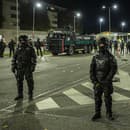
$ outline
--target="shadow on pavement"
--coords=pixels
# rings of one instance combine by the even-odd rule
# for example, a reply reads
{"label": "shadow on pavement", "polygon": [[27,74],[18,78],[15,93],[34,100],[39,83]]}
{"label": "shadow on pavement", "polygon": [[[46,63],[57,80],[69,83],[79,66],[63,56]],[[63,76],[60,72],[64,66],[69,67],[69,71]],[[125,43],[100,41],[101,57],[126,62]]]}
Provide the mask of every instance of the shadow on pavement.
{"label": "shadow on pavement", "polygon": [[43,130],[43,128],[40,123],[40,121],[36,118],[35,113],[36,107],[35,103],[30,103],[26,109],[24,111],[23,107],[23,103],[22,101],[18,101],[15,106],[14,109],[14,111],[10,117],[2,120],[2,124],[1,126],[2,128],[0,130]]}

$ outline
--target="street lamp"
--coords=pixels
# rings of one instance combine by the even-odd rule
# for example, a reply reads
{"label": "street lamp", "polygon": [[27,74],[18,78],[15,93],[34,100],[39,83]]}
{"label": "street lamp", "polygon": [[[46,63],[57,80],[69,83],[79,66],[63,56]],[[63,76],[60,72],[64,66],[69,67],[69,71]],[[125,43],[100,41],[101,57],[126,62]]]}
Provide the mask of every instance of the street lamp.
{"label": "street lamp", "polygon": [[104,21],[104,19],[103,18],[99,18],[100,30],[100,34],[101,32],[101,28],[102,24]]}
{"label": "street lamp", "polygon": [[81,12],[80,14],[79,12],[75,14],[74,17],[74,32],[76,32],[76,18],[80,18],[81,16]]}
{"label": "street lamp", "polygon": [[121,21],[122,33],[124,29],[124,28],[126,25],[127,24],[123,21],[122,23]]}
{"label": "street lamp", "polygon": [[16,23],[17,27],[16,25],[17,38],[16,39],[18,45],[19,30],[19,2],[20,1],[16,0]]}
{"label": "street lamp", "polygon": [[117,9],[118,8],[117,4],[114,4],[113,7],[113,9]]}
{"label": "street lamp", "polygon": [[117,10],[118,9],[118,5],[117,4],[113,4],[115,5],[107,7],[104,5],[103,4],[102,9],[104,9],[108,8],[109,12],[109,32],[111,32],[111,9]]}
{"label": "street lamp", "polygon": [[33,37],[34,39],[35,27],[35,12],[36,8],[40,8],[38,9],[42,8],[42,4],[38,2],[34,4],[36,5],[33,6]]}

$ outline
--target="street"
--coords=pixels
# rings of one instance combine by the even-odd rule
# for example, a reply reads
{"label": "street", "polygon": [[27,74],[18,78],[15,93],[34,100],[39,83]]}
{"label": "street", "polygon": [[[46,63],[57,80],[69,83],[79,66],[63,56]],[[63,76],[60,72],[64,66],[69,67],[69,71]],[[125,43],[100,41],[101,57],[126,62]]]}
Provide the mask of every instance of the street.
{"label": "street", "polygon": [[129,118],[130,120],[130,75],[130,56],[126,55],[127,60],[121,60],[124,58],[117,58],[118,66],[118,72],[115,77],[120,81],[114,82],[113,109],[114,115],[116,119],[112,122],[107,120],[105,117],[105,107],[103,103],[103,108],[102,117],[98,122],[92,122],[91,118],[94,113],[94,107],[93,86],[89,78],[89,73],[90,63],[92,58],[92,54],[87,54],[85,55],[81,54],[77,54],[79,55],[69,56],[62,55],[58,56],[46,56],[42,59],[38,58],[36,70],[34,74],[35,87],[34,92],[34,101],[28,103],[28,89],[25,81],[24,84],[24,101],[15,102],[14,98],[17,94],[15,77],[11,71],[11,59],[6,57],[0,60],[0,115],[0,130],[96,130],[108,130],[123,129],[125,130],[130,129]]}

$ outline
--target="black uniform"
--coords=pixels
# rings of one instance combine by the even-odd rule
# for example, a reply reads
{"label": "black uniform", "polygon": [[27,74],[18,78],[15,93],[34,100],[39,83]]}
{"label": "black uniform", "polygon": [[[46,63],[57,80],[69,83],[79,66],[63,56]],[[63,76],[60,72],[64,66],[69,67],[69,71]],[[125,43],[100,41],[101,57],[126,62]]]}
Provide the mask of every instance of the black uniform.
{"label": "black uniform", "polygon": [[33,73],[35,69],[36,63],[36,56],[35,51],[32,47],[27,44],[27,41],[21,42],[24,42],[20,44],[18,48],[17,48],[15,53],[13,57],[12,64],[12,70],[15,74],[17,82],[18,91],[18,95],[15,99],[15,100],[19,100],[19,99],[23,98],[23,84],[24,76],[27,81],[28,89],[29,99],[31,100],[33,96],[33,90],[34,86]]}
{"label": "black uniform", "polygon": [[94,50],[96,54],[97,51],[97,43],[95,39],[94,43],[93,47],[94,45]]}
{"label": "black uniform", "polygon": [[39,56],[39,52],[40,50],[40,55],[43,56],[41,47],[41,43],[39,39],[38,39],[36,43],[35,41],[35,45],[37,52],[38,57]]}
{"label": "black uniform", "polygon": [[92,118],[93,120],[101,117],[101,111],[102,99],[102,95],[104,92],[104,97],[106,109],[106,112],[109,117],[112,117],[112,99],[111,94],[113,93],[113,89],[112,82],[113,77],[117,71],[117,64],[116,60],[112,54],[106,49],[105,50],[101,48],[101,50],[99,47],[99,52],[93,57],[92,62],[90,68],[90,78],[93,84],[94,84],[94,88],[95,104],[95,111],[96,113],[94,117]]}
{"label": "black uniform", "polygon": [[0,42],[0,57],[4,57],[4,52],[6,45],[3,41],[3,38]]}
{"label": "black uniform", "polygon": [[121,53],[122,54],[124,55],[124,42],[122,41],[120,45]]}
{"label": "black uniform", "polygon": [[114,43],[114,53],[115,55],[118,48],[118,42],[116,40]]}
{"label": "black uniform", "polygon": [[109,45],[109,49],[112,53],[112,43],[114,42],[110,41]]}
{"label": "black uniform", "polygon": [[8,45],[10,53],[9,55],[11,58],[12,53],[14,55],[15,48],[15,44],[17,44],[12,40],[11,40]]}

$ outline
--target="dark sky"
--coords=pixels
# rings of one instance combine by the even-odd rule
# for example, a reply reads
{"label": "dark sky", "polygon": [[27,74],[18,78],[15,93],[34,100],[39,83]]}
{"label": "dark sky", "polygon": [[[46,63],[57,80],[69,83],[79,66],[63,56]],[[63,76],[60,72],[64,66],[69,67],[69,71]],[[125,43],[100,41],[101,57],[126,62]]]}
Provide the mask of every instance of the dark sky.
{"label": "dark sky", "polygon": [[99,32],[99,27],[98,18],[101,16],[103,16],[105,20],[104,24],[102,26],[102,30],[104,31],[108,30],[108,10],[102,10],[101,8],[103,4],[110,6],[113,4],[111,3],[118,3],[119,9],[116,11],[112,10],[111,12],[112,30],[113,31],[121,31],[121,27],[120,25],[121,21],[126,21],[127,25],[124,31],[130,31],[130,26],[129,28],[130,22],[130,18],[129,14],[130,10],[130,0],[96,0],[43,0],[47,2],[56,4],[66,8],[72,9],[77,11],[78,10],[82,12],[82,16],[83,15],[81,20],[83,21],[84,27],[84,31],[86,31],[88,33]]}

